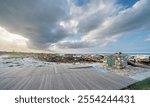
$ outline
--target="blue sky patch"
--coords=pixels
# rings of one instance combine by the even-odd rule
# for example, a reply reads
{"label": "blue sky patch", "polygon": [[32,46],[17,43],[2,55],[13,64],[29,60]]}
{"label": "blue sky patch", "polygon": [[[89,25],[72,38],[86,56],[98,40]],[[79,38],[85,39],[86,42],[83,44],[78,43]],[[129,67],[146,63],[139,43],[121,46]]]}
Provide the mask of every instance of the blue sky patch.
{"label": "blue sky patch", "polygon": [[118,0],[118,3],[123,5],[129,8],[133,6],[137,1],[140,1],[138,0]]}
{"label": "blue sky patch", "polygon": [[90,0],[74,0],[75,5],[80,6],[82,6],[88,3],[89,3]]}

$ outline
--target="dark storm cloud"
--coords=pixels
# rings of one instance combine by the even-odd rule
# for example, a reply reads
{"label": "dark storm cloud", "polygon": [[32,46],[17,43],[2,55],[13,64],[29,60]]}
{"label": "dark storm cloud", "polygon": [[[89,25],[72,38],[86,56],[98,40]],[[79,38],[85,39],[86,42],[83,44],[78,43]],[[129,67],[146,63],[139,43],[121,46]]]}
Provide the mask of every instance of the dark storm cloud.
{"label": "dark storm cloud", "polygon": [[10,32],[19,34],[29,39],[30,40],[28,44],[29,44],[30,47],[39,48],[46,48],[47,44],[55,43],[55,42],[59,41],[69,35],[67,33],[60,25],[59,27],[59,22],[64,19],[67,18],[68,14],[68,5],[66,0],[0,0],[0,26],[5,28]]}
{"label": "dark storm cloud", "polygon": [[67,42],[57,43],[57,46],[56,44],[57,48],[64,49],[77,49],[90,48],[95,46],[95,44],[93,43],[86,42],[82,41],[84,42],[80,41],[78,42]]}

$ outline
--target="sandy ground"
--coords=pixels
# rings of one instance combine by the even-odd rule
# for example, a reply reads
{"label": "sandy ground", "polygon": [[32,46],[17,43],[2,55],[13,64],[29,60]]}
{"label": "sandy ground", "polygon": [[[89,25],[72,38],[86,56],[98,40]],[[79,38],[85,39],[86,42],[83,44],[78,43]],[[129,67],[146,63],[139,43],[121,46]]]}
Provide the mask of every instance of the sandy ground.
{"label": "sandy ground", "polygon": [[130,78],[141,81],[145,79],[150,77],[150,71],[146,71],[148,72],[144,72],[138,73],[132,76],[129,76]]}
{"label": "sandy ground", "polygon": [[146,68],[134,67],[129,65],[125,68],[123,69],[118,69],[106,67],[101,63],[102,64],[97,64],[97,67],[99,67],[108,71],[113,72],[119,75],[125,76],[141,81],[139,80],[143,80],[149,77],[150,77],[150,69]]}

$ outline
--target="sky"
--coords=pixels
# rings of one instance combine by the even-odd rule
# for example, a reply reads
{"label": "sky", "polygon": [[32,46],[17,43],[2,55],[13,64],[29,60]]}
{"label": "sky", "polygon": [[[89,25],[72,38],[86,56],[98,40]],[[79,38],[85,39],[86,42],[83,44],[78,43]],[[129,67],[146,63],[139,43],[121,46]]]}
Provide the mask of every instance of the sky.
{"label": "sky", "polygon": [[150,4],[150,0],[35,0],[18,0],[0,0],[0,51],[11,51],[40,52],[73,53],[91,53],[114,52],[150,52]]}

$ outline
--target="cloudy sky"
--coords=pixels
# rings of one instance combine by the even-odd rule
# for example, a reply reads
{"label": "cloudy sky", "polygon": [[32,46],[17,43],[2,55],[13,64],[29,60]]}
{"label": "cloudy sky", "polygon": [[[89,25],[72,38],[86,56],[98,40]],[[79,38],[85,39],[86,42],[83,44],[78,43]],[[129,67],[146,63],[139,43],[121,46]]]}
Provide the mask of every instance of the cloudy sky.
{"label": "cloudy sky", "polygon": [[81,52],[94,52],[98,53],[103,52],[116,52],[120,51],[125,52],[150,52],[150,0],[0,0],[0,50],[14,51],[38,51],[61,52],[74,52],[72,53]]}

